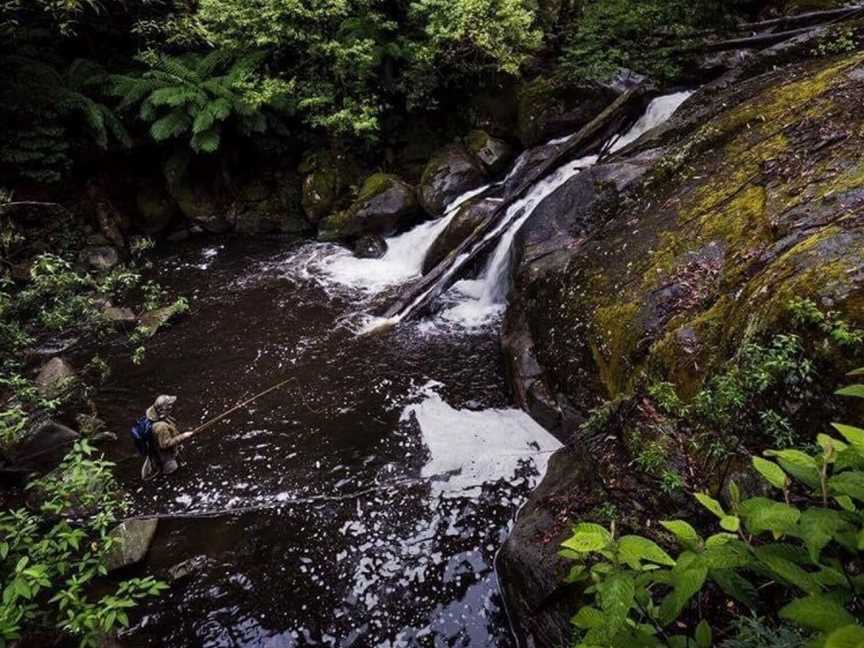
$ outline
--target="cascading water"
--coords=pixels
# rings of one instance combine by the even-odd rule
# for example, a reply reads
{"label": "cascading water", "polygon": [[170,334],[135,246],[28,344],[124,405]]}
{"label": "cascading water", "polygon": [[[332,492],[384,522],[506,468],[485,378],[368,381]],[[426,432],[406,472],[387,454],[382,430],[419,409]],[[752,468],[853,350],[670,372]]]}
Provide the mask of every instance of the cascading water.
{"label": "cascading water", "polygon": [[343,287],[363,291],[369,294],[375,294],[410,280],[420,275],[426,253],[441,233],[446,229],[462,204],[488,190],[490,184],[467,192],[450,203],[443,217],[423,223],[406,232],[386,239],[387,251],[380,259],[359,259],[344,247],[332,244],[311,244],[300,249],[285,265],[294,268],[301,267],[304,277],[318,282],[327,287]]}
{"label": "cascading water", "polygon": [[[445,297],[453,305],[441,312],[439,319],[471,328],[483,325],[495,319],[505,308],[509,288],[510,250],[514,239],[521,228],[544,199],[581,171],[596,164],[597,156],[588,156],[564,165],[533,187],[527,196],[513,204],[502,221],[502,225],[488,235],[487,239],[498,235],[503,227],[507,228],[500,238],[480,278],[476,280],[464,280],[456,283]],[[640,118],[627,132],[615,139],[609,152],[619,151],[637,140],[644,134],[667,120],[693,92],[679,92],[655,98]]]}

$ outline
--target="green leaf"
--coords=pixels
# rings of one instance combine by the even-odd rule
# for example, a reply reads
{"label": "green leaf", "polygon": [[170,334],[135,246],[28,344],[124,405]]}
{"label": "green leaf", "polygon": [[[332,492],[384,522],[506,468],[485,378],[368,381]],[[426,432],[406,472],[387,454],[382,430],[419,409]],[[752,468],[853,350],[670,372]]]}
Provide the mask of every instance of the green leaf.
{"label": "green leaf", "polygon": [[814,507],[803,511],[799,521],[799,535],[804,542],[813,561],[817,562],[822,549],[827,546],[839,531],[850,528],[848,524],[843,519],[840,513],[834,510]]}
{"label": "green leaf", "polygon": [[697,493],[693,495],[703,506],[719,518],[725,517],[726,513],[718,501],[703,493]]}
{"label": "green leaf", "polygon": [[814,577],[789,559],[782,545],[765,545],[754,548],[754,554],[762,565],[768,569],[776,578],[796,586],[808,594],[817,594],[821,591],[821,587]]}
{"label": "green leaf", "polygon": [[864,648],[864,628],[858,625],[848,625],[833,632],[828,636],[824,644],[825,648]]}
{"label": "green leaf", "polygon": [[721,528],[725,530],[733,533],[738,531],[740,527],[740,519],[736,516],[727,515],[720,519],[720,524]]}
{"label": "green leaf", "polygon": [[605,613],[605,629],[609,638],[613,637],[624,625],[635,597],[635,585],[633,579],[627,574],[619,572],[611,575],[608,579],[597,586],[602,608]]}
{"label": "green leaf", "polygon": [[679,520],[674,520],[670,521],[661,521],[660,524],[674,535],[682,544],[689,545],[698,544],[701,540],[701,538],[692,526],[687,522]]}
{"label": "green leaf", "polygon": [[752,559],[747,545],[739,540],[735,539],[724,543],[716,543],[711,546],[707,546],[701,555],[707,566],[711,569],[717,569],[740,568],[748,565],[752,563]]}
{"label": "green leaf", "polygon": [[584,606],[571,618],[570,623],[576,627],[587,630],[593,628],[602,627],[605,622],[604,614],[595,608],[587,606]]}
{"label": "green leaf", "polygon": [[820,484],[820,474],[815,459],[809,455],[798,450],[767,450],[764,455],[776,457],[784,471],[789,474],[794,478],[811,488],[818,488]]}
{"label": "green leaf", "polygon": [[710,577],[727,595],[746,606],[752,609],[757,607],[756,589],[752,584],[735,569],[711,569],[709,573]]}
{"label": "green leaf", "polygon": [[834,499],[843,510],[854,513],[857,509],[854,503],[850,497],[843,495],[839,496],[835,496]]}
{"label": "green leaf", "polygon": [[210,129],[193,135],[190,142],[191,147],[197,152],[206,153],[213,153],[217,151],[219,147],[221,138],[218,130]]}
{"label": "green leaf", "polygon": [[755,469],[774,487],[782,490],[786,488],[786,484],[787,478],[785,473],[780,466],[773,462],[762,458],[753,456],[752,462]]}
{"label": "green leaf", "polygon": [[824,632],[829,632],[855,622],[854,617],[843,607],[833,600],[823,595],[813,595],[794,600],[782,608],[779,612],[780,617],[796,624],[802,628]]}
{"label": "green leaf", "polygon": [[854,384],[840,389],[835,392],[836,395],[844,396],[848,396],[860,398],[864,398],[864,385],[860,384]]}
{"label": "green leaf", "polygon": [[846,495],[860,501],[864,501],[864,472],[852,471],[840,473],[828,479],[828,485],[833,495]]}
{"label": "green leaf", "polygon": [[663,565],[674,566],[675,562],[661,547],[654,542],[646,538],[634,535],[629,535],[621,538],[618,542],[619,557],[632,568],[638,570],[641,566],[641,561],[644,560]]}
{"label": "green leaf", "polygon": [[788,533],[795,529],[801,514],[798,509],[779,502],[768,500],[766,504],[749,510],[745,518],[746,526],[751,533],[756,534],[770,531],[776,535]]}
{"label": "green leaf", "polygon": [[601,526],[596,524],[583,522],[574,526],[573,535],[562,543],[563,547],[582,553],[598,551],[608,546],[612,539],[611,535],[606,529]]}
{"label": "green leaf", "polygon": [[849,443],[860,455],[864,455],[864,429],[862,429],[857,427],[836,423],[831,424]]}
{"label": "green leaf", "polygon": [[695,633],[695,639],[698,648],[710,648],[712,644],[712,631],[710,625],[703,619],[697,626]]}
{"label": "green leaf", "polygon": [[676,566],[672,571],[672,582],[673,590],[663,600],[660,607],[659,618],[661,624],[665,626],[677,619],[691,598],[700,591],[707,577],[708,570],[700,560],[699,556],[691,552],[683,552],[679,558]]}

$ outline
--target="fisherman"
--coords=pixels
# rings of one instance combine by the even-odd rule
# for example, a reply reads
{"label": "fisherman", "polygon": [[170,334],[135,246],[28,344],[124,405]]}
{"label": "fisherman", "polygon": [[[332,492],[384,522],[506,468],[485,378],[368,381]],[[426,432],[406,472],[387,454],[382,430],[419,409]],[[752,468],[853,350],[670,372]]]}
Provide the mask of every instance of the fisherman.
{"label": "fisherman", "polygon": [[178,469],[177,454],[177,446],[192,436],[192,432],[179,433],[175,421],[171,415],[177,396],[160,395],[146,411],[145,416],[152,424],[152,433],[149,441],[147,455],[141,471],[141,478],[147,480],[159,474],[170,475]]}

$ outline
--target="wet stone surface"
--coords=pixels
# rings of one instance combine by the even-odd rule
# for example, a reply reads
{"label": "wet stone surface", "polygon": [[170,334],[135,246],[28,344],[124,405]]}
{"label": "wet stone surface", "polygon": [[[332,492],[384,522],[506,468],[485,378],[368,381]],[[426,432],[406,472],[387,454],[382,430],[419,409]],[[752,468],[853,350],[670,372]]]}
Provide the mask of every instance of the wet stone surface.
{"label": "wet stone surface", "polygon": [[136,367],[120,356],[114,362],[111,383],[101,396],[100,412],[121,438],[110,454],[120,460],[133,453],[124,431],[159,393],[178,394],[176,416],[187,430],[289,376],[295,380],[207,431],[183,448],[180,471],[165,480],[140,484],[136,459],[120,463],[120,478],[133,495],[136,514],[165,514],[144,564],[132,570],[155,573],[173,584],[166,596],[143,606],[122,642],[130,646],[514,646],[501,602],[494,563],[511,521],[558,444],[524,414],[508,408],[496,329],[462,331],[410,324],[381,335],[356,337],[360,316],[393,294],[343,286],[316,275],[308,259],[327,247],[214,240],[179,244],[160,264],[163,283],[190,297],[190,314],[149,341],[145,361]]}

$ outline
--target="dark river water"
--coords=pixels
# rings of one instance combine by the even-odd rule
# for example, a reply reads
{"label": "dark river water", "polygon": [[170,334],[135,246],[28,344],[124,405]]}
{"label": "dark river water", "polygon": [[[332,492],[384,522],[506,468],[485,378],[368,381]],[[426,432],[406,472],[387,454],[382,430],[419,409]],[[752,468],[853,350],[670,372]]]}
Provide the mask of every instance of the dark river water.
{"label": "dark river water", "polygon": [[[119,476],[134,498],[134,514],[164,514],[145,564],[128,574],[154,573],[172,584],[166,595],[143,605],[121,642],[129,646],[384,646],[514,646],[495,575],[495,556],[517,511],[558,443],[521,412],[510,409],[502,370],[496,322],[477,328],[407,324],[378,335],[356,336],[358,315],[392,298],[392,290],[365,291],[339,286],[305,267],[304,261],[329,250],[315,244],[208,239],[184,243],[158,260],[160,281],[191,300],[190,315],[150,340],[142,365],[117,355],[111,379],[97,405],[111,428],[125,431],[160,392],[179,396],[175,415],[187,430],[282,380],[291,382],[198,436],[183,447],[178,474],[141,485],[137,459],[120,463]],[[119,460],[133,453],[124,431],[110,455]]]}

